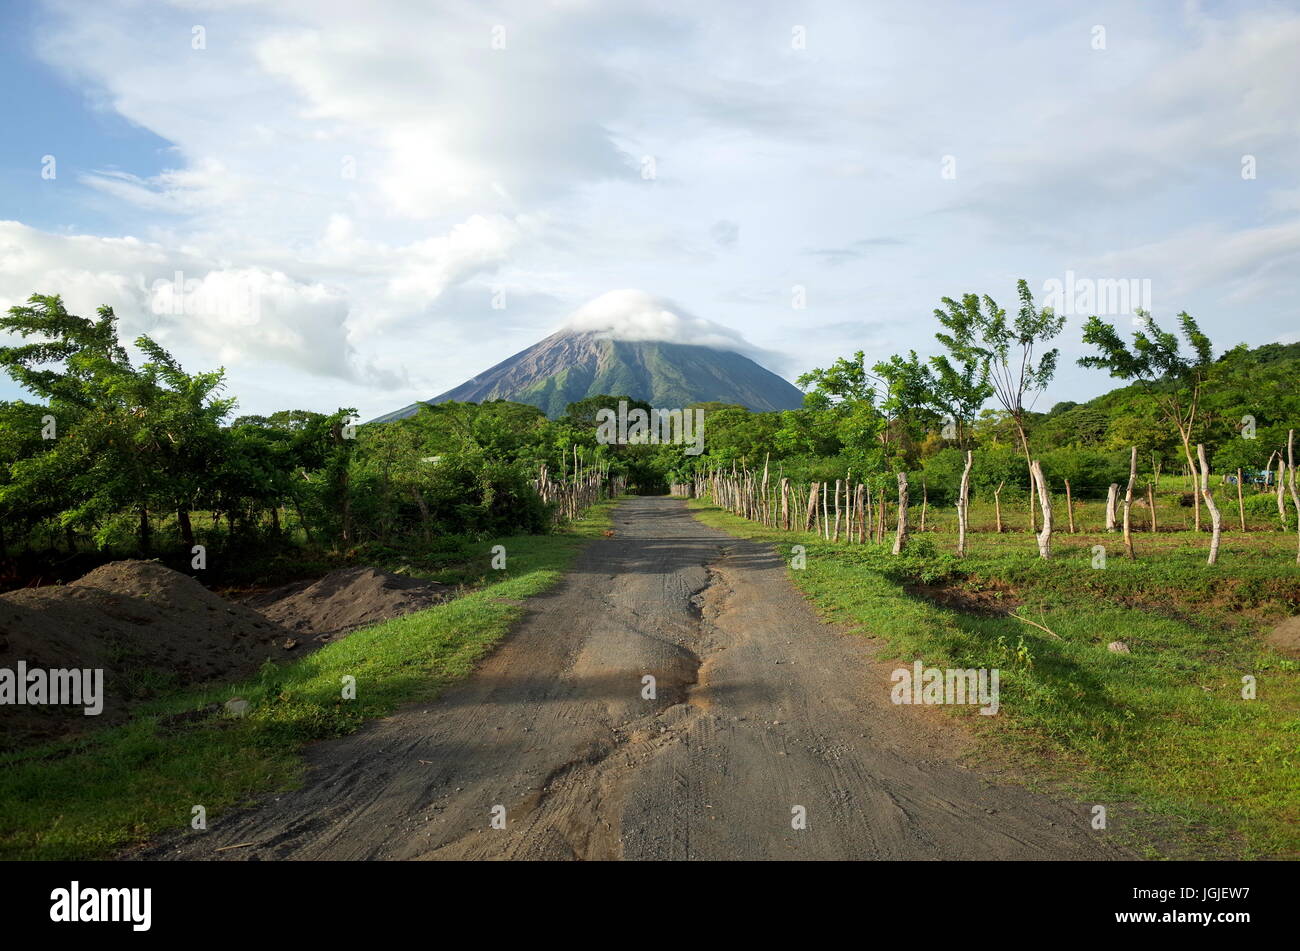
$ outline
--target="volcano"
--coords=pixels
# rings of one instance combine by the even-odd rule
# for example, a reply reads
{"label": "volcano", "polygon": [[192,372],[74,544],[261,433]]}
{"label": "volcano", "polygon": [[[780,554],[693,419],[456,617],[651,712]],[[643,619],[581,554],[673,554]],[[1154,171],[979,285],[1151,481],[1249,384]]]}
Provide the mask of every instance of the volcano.
{"label": "volcano", "polygon": [[[452,389],[424,402],[436,404],[448,401],[475,402],[502,399],[538,406],[552,419],[564,414],[567,405],[593,395],[623,395],[646,401],[656,408],[673,408],[714,401],[742,405],[755,412],[794,409],[802,405],[802,392],[789,382],[738,352],[712,346],[659,340],[619,340],[608,331],[565,328]],[[384,422],[413,416],[422,404],[417,402],[373,421]]]}

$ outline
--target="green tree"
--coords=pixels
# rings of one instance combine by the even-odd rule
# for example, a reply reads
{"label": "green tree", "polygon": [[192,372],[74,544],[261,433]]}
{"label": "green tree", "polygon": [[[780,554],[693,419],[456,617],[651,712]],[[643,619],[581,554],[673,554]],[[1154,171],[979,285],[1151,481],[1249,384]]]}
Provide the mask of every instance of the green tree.
{"label": "green tree", "polygon": [[1026,423],[1026,401],[1044,391],[1053,378],[1059,358],[1059,349],[1053,348],[1036,356],[1035,352],[1057,336],[1064,326],[1065,317],[1055,315],[1051,308],[1036,308],[1026,280],[1016,282],[1020,308],[1014,320],[1008,321],[1006,312],[990,297],[967,293],[960,302],[948,297],[942,299],[943,308],[933,311],[946,331],[935,335],[957,361],[975,369],[970,371],[972,383],[980,378],[983,367],[987,367],[987,381],[992,387],[992,394],[1009,415],[1015,427],[1020,447],[1027,461],[1031,458]]}
{"label": "green tree", "polygon": [[1114,327],[1094,315],[1084,324],[1083,341],[1097,349],[1098,353],[1080,358],[1078,364],[1085,367],[1105,369],[1114,377],[1136,383],[1162,415],[1177,431],[1197,500],[1195,512],[1196,528],[1200,528],[1200,482],[1193,447],[1203,391],[1213,359],[1212,344],[1193,318],[1184,311],[1178,315],[1179,326],[1192,352],[1184,356],[1176,333],[1162,330],[1146,311],[1137,311],[1143,327],[1133,333],[1132,348],[1125,344]]}

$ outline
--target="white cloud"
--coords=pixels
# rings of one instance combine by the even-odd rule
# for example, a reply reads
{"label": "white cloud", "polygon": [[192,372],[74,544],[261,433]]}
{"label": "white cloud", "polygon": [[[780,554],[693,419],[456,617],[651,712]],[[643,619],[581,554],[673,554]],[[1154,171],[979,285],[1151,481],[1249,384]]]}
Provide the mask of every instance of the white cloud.
{"label": "white cloud", "polygon": [[756,349],[734,330],[709,320],[691,314],[675,303],[636,289],[621,289],[607,292],[574,311],[565,321],[562,329],[578,332],[593,332],[603,337],[627,341],[658,341],[701,346],[744,353],[755,353]]}
{"label": "white cloud", "polygon": [[[45,234],[14,221],[0,221],[0,309],[22,302],[34,293],[60,293],[70,312],[91,317],[99,306],[112,306],[119,320],[119,335],[128,342],[146,333],[198,365],[276,365],[321,376],[360,381],[366,376],[347,337],[348,300],[341,292],[319,283],[296,281],[283,273],[260,268],[222,268],[218,264],[134,238],[119,239]],[[393,382],[391,375],[367,382]]]}
{"label": "white cloud", "polygon": [[[933,351],[931,311],[941,295],[973,290],[1008,298],[1016,278],[1080,273],[1153,278],[1161,305],[1195,311],[1211,336],[1277,337],[1294,317],[1278,305],[1293,274],[1300,191],[1300,76],[1291,60],[1300,39],[1300,12],[1264,2],[1148,7],[1103,0],[1082,11],[1048,5],[1033,14],[951,2],[932,5],[817,4],[800,13],[808,47],[791,48],[792,12],[778,5],[615,4],[372,0],[360,6],[314,0],[176,1],[142,10],[134,0],[52,1],[33,41],[43,57],[96,102],[172,144],[161,171],[100,166],[89,148],[84,170],[68,177],[121,222],[102,236],[59,232],[68,222],[0,233],[0,293],[17,300],[37,289],[62,291],[85,311],[105,302],[122,308],[124,326],[145,324],[149,308],[136,276],[167,280],[178,267],[214,288],[257,284],[265,294],[262,322],[251,328],[206,318],[202,327],[170,328],[198,365],[248,363],[243,382],[269,410],[336,389],[304,387],[302,379],[346,381],[340,396],[375,414],[459,384],[469,366],[486,366],[535,342],[565,310],[616,331],[753,349],[720,319],[804,370],[858,348]],[[1090,395],[1106,383],[1063,366],[1064,399]],[[1256,156],[1259,179],[1241,180],[1240,157]],[[1107,25],[1107,49],[1090,48],[1093,24]],[[791,286],[806,288],[807,310],[790,308]],[[207,27],[206,49],[190,48],[194,23]],[[494,286],[507,288],[505,311],[488,306]],[[940,160],[955,155],[957,178],[941,179]],[[641,178],[642,157],[654,157],[656,176]],[[896,234],[906,243],[866,248]]]}

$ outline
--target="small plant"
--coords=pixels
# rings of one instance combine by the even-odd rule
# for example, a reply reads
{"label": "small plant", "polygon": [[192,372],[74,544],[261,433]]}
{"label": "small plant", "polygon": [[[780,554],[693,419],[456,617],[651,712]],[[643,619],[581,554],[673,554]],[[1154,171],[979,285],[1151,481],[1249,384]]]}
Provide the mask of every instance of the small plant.
{"label": "small plant", "polygon": [[1005,635],[1000,635],[997,640],[996,647],[1002,662],[1011,667],[1026,669],[1032,669],[1034,665],[1034,658],[1022,635],[1019,636],[1014,646],[1009,644]]}

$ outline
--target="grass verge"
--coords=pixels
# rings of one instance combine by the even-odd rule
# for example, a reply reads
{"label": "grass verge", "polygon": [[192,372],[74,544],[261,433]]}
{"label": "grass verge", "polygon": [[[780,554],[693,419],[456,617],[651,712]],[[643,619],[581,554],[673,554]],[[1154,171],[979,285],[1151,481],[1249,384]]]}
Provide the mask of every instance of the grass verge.
{"label": "grass verge", "polygon": [[[464,677],[523,613],[522,601],[555,585],[585,542],[608,527],[614,502],[603,502],[589,510],[585,518],[552,535],[493,540],[507,549],[507,566],[498,579],[451,602],[364,629],[286,666],[268,663],[257,678],[240,684],[187,691],[144,707],[130,722],[67,741],[0,755],[0,858],[45,860],[103,858],[168,831],[190,828],[192,806],[203,805],[209,817],[263,795],[292,787],[302,776],[301,750],[308,742],[349,734],[371,719],[389,714],[402,702],[433,699],[449,684]],[[211,705],[234,697],[250,701],[247,717],[236,719],[208,713]],[[342,700],[343,677],[355,677],[356,699]]]}
{"label": "grass verge", "polygon": [[[826,619],[883,639],[889,656],[941,667],[1001,668],[999,717],[970,717],[979,729],[1004,743],[1041,776],[1068,780],[1071,792],[1103,805],[1141,840],[1172,839],[1149,853],[1251,858],[1300,857],[1300,663],[1265,648],[1260,635],[1274,619],[1297,611],[1300,589],[1290,536],[1274,535],[1276,551],[1261,552],[1258,538],[1240,552],[1226,550],[1217,570],[1205,566],[1202,539],[1135,563],[1123,559],[1115,536],[1067,536],[1049,562],[1038,558],[1030,536],[976,536],[973,554],[962,560],[939,550],[934,536],[914,536],[906,554],[894,558],[885,545],[831,545],[811,533],[774,532],[701,501],[691,501],[697,519],[734,535],[773,543],[787,557],[793,544],[806,546],[806,569],[790,571],[792,579]],[[1092,544],[1108,544],[1111,556],[1104,571],[1092,567]],[[1058,639],[1010,616],[1009,607],[1060,635]],[[1244,676],[1255,677],[1256,699],[1243,699]],[[1131,654],[1111,653],[1107,643],[1125,641]]]}

